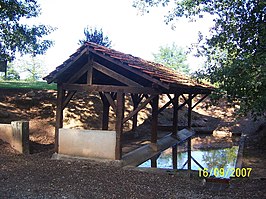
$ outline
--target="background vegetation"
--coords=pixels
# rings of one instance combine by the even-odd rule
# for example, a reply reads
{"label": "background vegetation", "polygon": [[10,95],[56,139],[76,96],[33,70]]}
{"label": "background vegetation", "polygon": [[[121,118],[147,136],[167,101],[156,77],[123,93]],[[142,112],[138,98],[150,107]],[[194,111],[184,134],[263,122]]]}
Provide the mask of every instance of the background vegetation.
{"label": "background vegetation", "polygon": [[210,31],[210,36],[199,34],[199,42],[197,46],[198,56],[203,56],[207,58],[204,69],[196,74],[200,79],[204,78],[211,82],[219,85],[220,93],[227,97],[232,102],[240,103],[241,112],[245,114],[251,112],[255,117],[261,115],[266,116],[266,59],[266,24],[265,26],[266,5],[266,1],[250,0],[196,0],[182,0],[178,1],[166,0],[135,0],[133,5],[144,13],[149,11],[150,7],[162,6],[166,7],[169,6],[169,13],[165,19],[167,24],[173,23],[179,18],[184,17],[188,18],[192,21],[202,18],[206,15],[212,15],[214,19],[215,24]]}
{"label": "background vegetation", "polygon": [[178,71],[178,72],[182,72],[186,74],[190,73],[189,72],[189,66],[187,63],[187,58],[186,53],[184,49],[178,46],[174,43],[173,42],[171,46],[167,45],[166,46],[162,46],[159,48],[159,52],[153,54],[155,62],[163,64],[163,65]]}
{"label": "background vegetation", "polygon": [[36,81],[32,82],[28,81],[24,81],[20,80],[21,81],[9,80],[4,80],[6,81],[0,80],[0,88],[9,89],[28,89],[45,90],[56,90],[56,84],[47,84],[47,82],[43,81]]}

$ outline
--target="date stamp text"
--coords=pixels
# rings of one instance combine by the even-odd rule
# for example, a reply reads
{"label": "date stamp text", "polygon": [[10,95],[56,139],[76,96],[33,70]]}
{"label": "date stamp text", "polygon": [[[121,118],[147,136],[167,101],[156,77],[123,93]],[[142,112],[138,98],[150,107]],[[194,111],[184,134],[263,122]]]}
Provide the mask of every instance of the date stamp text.
{"label": "date stamp text", "polygon": [[200,169],[198,175],[199,173],[199,177],[210,177],[215,176],[213,177],[228,178],[235,178],[235,177],[239,178],[243,177],[243,178],[247,177],[251,177],[250,176],[252,169],[252,168],[217,168],[213,168],[209,169],[207,168],[203,168],[205,169]]}

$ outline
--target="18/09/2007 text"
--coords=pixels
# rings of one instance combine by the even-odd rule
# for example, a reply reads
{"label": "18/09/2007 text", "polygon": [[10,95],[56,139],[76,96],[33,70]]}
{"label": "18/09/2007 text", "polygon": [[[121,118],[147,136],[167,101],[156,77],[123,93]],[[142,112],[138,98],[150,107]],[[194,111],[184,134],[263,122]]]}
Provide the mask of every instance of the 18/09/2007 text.
{"label": "18/09/2007 text", "polygon": [[252,169],[253,168],[226,168],[228,169],[222,168],[212,168],[210,171],[208,168],[204,168],[199,170],[199,177],[211,177],[211,176],[224,178],[228,177],[232,178],[237,177],[250,177],[250,176]]}

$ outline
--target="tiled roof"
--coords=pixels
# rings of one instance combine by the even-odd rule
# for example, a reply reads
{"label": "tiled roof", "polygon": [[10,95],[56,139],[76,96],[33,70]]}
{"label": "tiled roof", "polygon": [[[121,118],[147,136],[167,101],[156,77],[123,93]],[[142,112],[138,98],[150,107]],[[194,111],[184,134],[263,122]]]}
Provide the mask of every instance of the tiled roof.
{"label": "tiled roof", "polygon": [[54,71],[44,78],[46,80],[51,79],[54,75],[65,67],[73,60],[82,52],[86,49],[92,52],[96,52],[120,62],[124,65],[133,69],[137,71],[141,71],[143,73],[159,80],[164,83],[173,85],[177,85],[193,87],[208,88],[213,89],[210,85],[199,83],[195,80],[194,80],[187,76],[177,71],[154,62],[145,60],[138,57],[133,56],[129,54],[127,54],[105,47],[91,42],[87,42],[77,50],[77,52],[71,55],[69,59],[67,60]]}

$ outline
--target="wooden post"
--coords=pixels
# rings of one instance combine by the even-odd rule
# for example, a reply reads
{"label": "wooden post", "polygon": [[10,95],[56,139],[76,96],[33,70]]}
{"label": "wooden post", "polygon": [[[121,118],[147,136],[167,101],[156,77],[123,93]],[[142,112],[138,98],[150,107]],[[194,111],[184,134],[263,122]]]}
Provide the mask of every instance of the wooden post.
{"label": "wooden post", "polygon": [[151,139],[151,143],[157,143],[157,138],[158,122],[158,110],[159,96],[157,95],[153,98],[152,103],[152,126]]}
{"label": "wooden post", "polygon": [[192,117],[192,96],[193,95],[189,94],[188,103],[188,129],[191,129]]}
{"label": "wooden post", "polygon": [[[189,94],[188,103],[188,127],[189,131],[191,129],[192,117],[192,99],[193,99],[191,94]],[[191,138],[189,138],[187,144],[189,145],[187,146],[188,152],[188,169],[190,173],[191,169]]]}
{"label": "wooden post", "polygon": [[56,116],[56,120],[55,137],[55,152],[58,153],[59,145],[59,129],[63,127],[63,105],[65,93],[65,90],[62,89],[62,85],[63,84],[59,83],[57,85],[57,101]]}
{"label": "wooden post", "polygon": [[157,168],[157,160],[158,158],[159,157],[155,156],[151,158],[151,167],[153,168]]}
{"label": "wooden post", "polygon": [[105,95],[104,94],[100,94],[102,101],[103,106],[102,121],[102,130],[108,130],[109,118],[109,114],[110,104],[107,99]]}
{"label": "wooden post", "polygon": [[188,170],[191,171],[191,138],[188,138],[188,143],[187,141],[188,147],[187,145],[188,153]]}
{"label": "wooden post", "polygon": [[178,94],[174,94],[173,105],[173,125],[172,136],[176,137],[178,129],[178,112],[179,100],[179,96]]}
{"label": "wooden post", "polygon": [[88,61],[89,65],[88,63],[87,79],[87,83],[88,85],[92,85],[93,70],[93,59],[89,57],[88,56]]}
{"label": "wooden post", "polygon": [[121,140],[123,129],[123,125],[124,107],[124,93],[122,91],[118,91],[117,94],[117,99],[116,116],[116,143],[115,154],[115,158],[116,160],[120,160],[122,157],[122,138]]}
{"label": "wooden post", "polygon": [[[136,110],[139,104],[139,99],[140,101],[138,94],[132,94],[131,97],[132,97],[133,105],[133,110]],[[132,129],[134,132],[135,128],[136,130],[137,124],[138,113],[137,113],[133,116],[132,123]]]}
{"label": "wooden post", "polygon": [[172,148],[172,157],[173,163],[172,161],[173,167],[173,169],[177,169],[177,145],[174,145]]}

